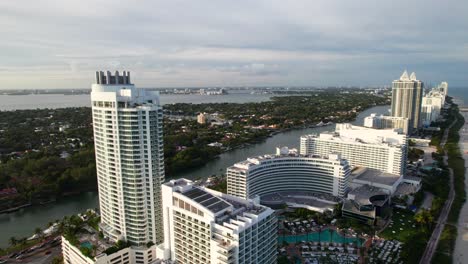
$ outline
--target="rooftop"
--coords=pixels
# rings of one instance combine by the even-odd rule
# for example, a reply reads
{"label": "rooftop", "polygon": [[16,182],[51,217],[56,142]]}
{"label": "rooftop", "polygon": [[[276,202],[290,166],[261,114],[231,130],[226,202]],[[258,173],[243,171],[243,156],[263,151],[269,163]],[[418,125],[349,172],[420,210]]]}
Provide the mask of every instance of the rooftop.
{"label": "rooftop", "polygon": [[340,161],[340,164],[344,164],[345,160],[341,159],[341,155],[332,153],[327,156],[315,155],[303,155],[298,153],[296,149],[291,149],[287,152],[284,151],[286,150],[284,147],[280,149],[278,148],[277,154],[268,154],[252,157],[250,157],[243,161],[238,162],[229,168],[236,170],[244,170],[249,168],[250,166],[259,165],[266,161],[281,158],[308,158],[315,159],[323,161],[324,160],[328,160],[332,162],[335,161]]}
{"label": "rooftop", "polygon": [[233,196],[195,185],[192,181],[184,179],[178,179],[164,183],[163,187],[166,186],[171,187],[174,192],[178,193],[199,204],[214,214],[216,218],[216,222],[219,224],[226,223],[237,226],[236,221],[244,221],[239,217],[249,218],[248,214],[258,215],[270,208],[268,208],[260,205],[251,200],[246,200]]}
{"label": "rooftop", "polygon": [[328,131],[320,133],[319,135],[316,134],[304,135],[300,137],[305,139],[318,138],[322,140],[338,141],[345,143],[353,143],[368,144],[380,146],[391,146],[400,147],[406,144],[406,135],[398,132],[398,130],[394,129],[377,129],[343,123],[344,124],[336,124],[336,131]]}
{"label": "rooftop", "polygon": [[384,172],[383,172],[379,170],[361,167],[360,167],[355,170],[352,173],[353,180],[358,180],[385,185],[392,186],[397,183],[400,179],[400,175]]}
{"label": "rooftop", "polygon": [[130,72],[128,71],[123,71],[122,75],[121,76],[117,70],[114,75],[109,71],[104,72],[102,71],[96,71],[96,84],[109,85],[127,84],[131,84],[130,79]]}
{"label": "rooftop", "polygon": [[374,197],[379,196],[384,196],[388,198],[388,193],[383,190],[380,188],[372,186],[367,185],[363,185],[353,190],[348,193],[348,198],[349,200],[353,200],[359,204],[360,205],[367,205],[374,204],[378,205],[380,204],[376,204],[376,201],[372,201]]}
{"label": "rooftop", "polygon": [[232,205],[228,203],[222,199],[209,193],[204,190],[200,189],[196,187],[193,187],[192,189],[182,194],[187,197],[202,205],[206,208],[214,213],[216,213],[225,209],[231,206]]}
{"label": "rooftop", "polygon": [[364,216],[368,218],[372,218],[375,219],[376,215],[376,210],[374,209],[367,211],[359,210],[359,208],[353,201],[349,200],[345,200],[343,203],[342,210],[344,211],[351,212],[358,215]]}

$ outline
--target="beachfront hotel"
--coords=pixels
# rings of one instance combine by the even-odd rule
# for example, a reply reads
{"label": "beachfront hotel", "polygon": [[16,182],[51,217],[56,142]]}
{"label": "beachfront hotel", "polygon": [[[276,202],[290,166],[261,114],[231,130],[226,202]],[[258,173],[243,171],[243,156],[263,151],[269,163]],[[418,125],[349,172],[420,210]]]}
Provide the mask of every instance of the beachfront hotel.
{"label": "beachfront hotel", "polygon": [[403,176],[407,158],[407,138],[405,134],[399,133],[392,129],[375,129],[357,126],[345,123],[343,124],[336,124],[336,132],[324,132],[324,133],[300,136],[300,155],[327,155],[330,153],[339,153],[343,159],[346,159],[351,167],[365,167]]}
{"label": "beachfront hotel", "polygon": [[398,117],[390,116],[378,115],[374,113],[371,114],[371,115],[364,118],[364,126],[366,127],[378,129],[393,129],[391,128],[401,129],[402,133],[408,134],[409,130],[409,122],[408,118],[404,117]]}
{"label": "beachfront hotel", "polygon": [[164,259],[181,263],[195,264],[202,263],[246,263],[276,263],[277,231],[277,220],[272,209],[260,205],[251,200],[247,200],[194,185],[192,181],[184,179],[170,181],[162,185],[164,229],[164,244],[159,246],[164,252]]}
{"label": "beachfront hotel", "polygon": [[420,116],[423,93],[423,82],[417,80],[416,75],[413,71],[409,77],[407,71],[404,71],[400,78],[392,82],[392,94],[391,111],[391,115],[395,117],[403,117],[408,118],[409,122],[410,133],[415,129],[419,128],[421,124]]}
{"label": "beachfront hotel", "polygon": [[[156,263],[156,244],[163,242],[161,202],[161,184],[164,180],[163,137],[162,125],[163,115],[158,93],[136,88],[131,82],[130,73],[124,71],[121,76],[117,71],[114,75],[109,72],[96,72],[96,83],[92,85],[91,97],[95,147],[95,152],[101,220],[98,231],[88,226],[78,234],[73,234],[73,239],[62,238],[62,249],[65,263],[78,264],[105,263],[133,263],[137,264]],[[112,252],[108,250],[119,240],[128,242],[131,246]],[[81,251],[86,248],[94,252],[91,256],[87,256]],[[103,237],[98,233],[102,232]]]}
{"label": "beachfront hotel", "polygon": [[440,91],[439,88],[434,88],[430,92],[423,97],[422,104],[421,117],[423,125],[428,126],[433,122],[437,121],[440,116],[442,108],[444,107],[445,101],[445,93]]}
{"label": "beachfront hotel", "polygon": [[150,242],[157,243],[162,242],[161,199],[160,186],[164,179],[163,138],[162,122],[163,116],[158,93],[136,88],[130,81],[130,73],[124,71],[122,76],[117,71],[114,76],[109,72],[96,72],[96,84],[93,84],[91,96],[97,172],[101,218],[100,227],[106,237],[113,241],[125,240],[137,245],[142,245]]}
{"label": "beachfront hotel", "polygon": [[281,148],[277,148],[276,154],[248,158],[247,160],[235,164],[227,169],[227,192],[232,195],[246,199],[258,196],[262,197],[269,194],[290,192],[323,193],[338,197],[344,196],[348,188],[350,169],[348,162],[337,154],[330,152],[323,156],[307,155],[299,155],[295,149]]}

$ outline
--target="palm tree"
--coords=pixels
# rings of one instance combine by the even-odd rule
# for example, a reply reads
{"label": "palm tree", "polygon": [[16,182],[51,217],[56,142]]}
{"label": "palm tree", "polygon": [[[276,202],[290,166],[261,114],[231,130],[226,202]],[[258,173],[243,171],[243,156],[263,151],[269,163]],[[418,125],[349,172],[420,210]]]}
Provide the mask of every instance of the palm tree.
{"label": "palm tree", "polygon": [[21,240],[20,238],[18,242],[22,245],[24,246],[26,244],[27,240],[27,238],[21,238]]}
{"label": "palm tree", "polygon": [[16,246],[18,242],[18,240],[13,236],[9,238],[9,242],[11,246]]}
{"label": "palm tree", "polygon": [[40,240],[42,240],[44,236],[44,234],[43,230],[39,227],[37,227],[34,232]]}
{"label": "palm tree", "polygon": [[422,211],[418,213],[414,216],[414,220],[425,230],[423,231],[429,231],[432,225],[433,220],[434,220],[432,215],[429,210],[423,209]]}

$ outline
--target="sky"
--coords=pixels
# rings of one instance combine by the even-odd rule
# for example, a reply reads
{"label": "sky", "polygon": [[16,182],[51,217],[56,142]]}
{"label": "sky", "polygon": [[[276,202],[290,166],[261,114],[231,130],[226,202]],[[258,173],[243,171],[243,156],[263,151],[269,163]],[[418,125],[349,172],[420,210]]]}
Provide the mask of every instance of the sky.
{"label": "sky", "polygon": [[397,79],[405,69],[416,72],[418,79],[433,85],[441,81],[448,81],[450,86],[464,86],[468,80],[468,0],[386,0],[316,0],[312,1],[240,0],[153,1],[67,0],[0,0],[0,89],[85,88],[90,87],[96,70],[129,70],[136,85],[142,87],[269,86],[371,86],[390,85],[392,80]]}

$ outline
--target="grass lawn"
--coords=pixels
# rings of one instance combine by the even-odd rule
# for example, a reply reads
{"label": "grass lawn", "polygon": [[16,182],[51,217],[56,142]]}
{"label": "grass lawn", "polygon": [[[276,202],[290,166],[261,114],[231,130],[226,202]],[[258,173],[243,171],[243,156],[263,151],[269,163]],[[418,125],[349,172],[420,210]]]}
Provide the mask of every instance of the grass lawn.
{"label": "grass lawn", "polygon": [[415,222],[413,219],[414,213],[410,211],[398,210],[394,209],[391,221],[385,230],[379,234],[379,236],[389,240],[394,239],[403,242],[407,241],[414,235],[418,232]]}

